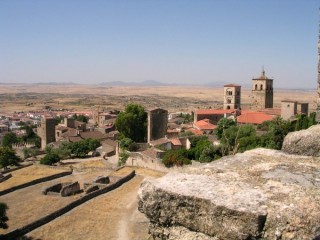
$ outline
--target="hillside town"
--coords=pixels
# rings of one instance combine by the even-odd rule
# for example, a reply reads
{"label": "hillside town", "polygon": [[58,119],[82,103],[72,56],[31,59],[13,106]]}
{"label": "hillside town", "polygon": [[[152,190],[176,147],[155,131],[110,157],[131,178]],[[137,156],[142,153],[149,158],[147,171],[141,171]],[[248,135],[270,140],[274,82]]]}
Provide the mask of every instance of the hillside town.
{"label": "hillside town", "polygon": [[[238,126],[245,125],[251,125],[260,132],[259,126],[265,122],[281,117],[284,121],[297,122],[297,116],[309,116],[309,104],[295,99],[282,99],[280,109],[273,108],[273,79],[268,78],[263,68],[260,76],[252,79],[252,100],[250,109],[242,109],[241,102],[241,86],[236,84],[227,84],[223,86],[223,109],[196,109],[192,112],[176,112],[170,113],[165,109],[153,109],[145,110],[147,114],[147,133],[136,150],[140,153],[125,164],[135,165],[154,168],[151,163],[162,165],[161,160],[167,150],[190,149],[192,145],[190,139],[196,136],[207,136],[212,145],[216,147],[220,145],[221,137],[216,137],[215,130],[222,118],[234,121]],[[15,133],[18,138],[27,134],[24,126],[31,126],[33,131],[41,138],[40,146],[36,146],[36,142],[16,142],[11,145],[23,159],[22,149],[27,148],[38,148],[43,151],[48,145],[56,149],[63,142],[78,142],[87,139],[99,140],[101,146],[96,151],[102,156],[107,157],[119,154],[119,132],[116,128],[116,122],[119,110],[105,112],[101,106],[87,112],[56,110],[50,108],[42,111],[22,112],[1,116],[0,127],[0,144],[7,133]]]}
{"label": "hillside town", "polygon": [[[320,30],[318,36],[317,90],[310,87],[310,63],[303,54],[308,38],[301,38],[312,33],[303,23],[314,21],[309,15],[318,3],[311,1],[303,4],[289,1],[225,2],[221,1],[187,2],[138,1],[134,2],[102,1],[84,1],[57,3],[53,1],[40,2],[31,0],[27,3],[6,1],[0,6],[0,20],[4,20],[3,53],[4,58],[0,86],[0,240],[108,239],[115,240],[291,240],[320,240]],[[262,60],[270,62],[270,71],[266,72],[264,67],[252,78],[244,78]],[[152,79],[139,82],[147,76],[155,76],[167,81],[166,85]],[[218,87],[205,82],[213,76]],[[25,83],[15,83],[16,78],[22,81],[31,78]],[[261,18],[261,12],[268,13],[268,18]],[[298,39],[303,45],[290,44]],[[276,78],[270,77],[269,72],[276,72]],[[96,83],[107,78],[109,82]]]}

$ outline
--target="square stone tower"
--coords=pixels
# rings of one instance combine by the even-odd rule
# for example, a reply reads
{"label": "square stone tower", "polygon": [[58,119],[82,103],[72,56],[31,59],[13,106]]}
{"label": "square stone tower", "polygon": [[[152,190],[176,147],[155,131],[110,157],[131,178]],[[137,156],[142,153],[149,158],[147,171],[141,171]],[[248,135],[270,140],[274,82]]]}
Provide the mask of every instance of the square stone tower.
{"label": "square stone tower", "polygon": [[41,139],[41,149],[45,149],[45,148],[48,143],[55,142],[55,124],[56,122],[54,118],[47,118],[43,117],[41,120],[40,134],[39,135]]}
{"label": "square stone tower", "polygon": [[270,79],[266,77],[264,69],[263,68],[261,76],[258,78],[253,78],[252,81],[252,99],[251,108],[257,110],[268,108],[273,108],[273,79]]}
{"label": "square stone tower", "polygon": [[228,85],[224,85],[224,102],[223,109],[240,109],[241,107],[241,87],[240,85],[230,84],[226,84]]}
{"label": "square stone tower", "polygon": [[165,137],[167,131],[168,117],[168,111],[160,108],[158,108],[148,111],[148,144],[151,141],[159,139]]}

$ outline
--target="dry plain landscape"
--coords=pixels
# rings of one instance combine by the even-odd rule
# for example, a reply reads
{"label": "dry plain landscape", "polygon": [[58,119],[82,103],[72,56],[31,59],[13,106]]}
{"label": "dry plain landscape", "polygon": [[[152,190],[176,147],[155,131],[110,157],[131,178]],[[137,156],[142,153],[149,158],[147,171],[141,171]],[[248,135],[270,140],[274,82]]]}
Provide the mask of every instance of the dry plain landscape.
{"label": "dry plain landscape", "polygon": [[[133,87],[115,86],[109,87],[93,85],[30,85],[0,85],[0,113],[39,110],[43,110],[45,106],[67,109],[71,111],[86,111],[98,106],[107,110],[122,110],[128,102],[138,102],[147,108],[162,107],[167,109],[171,112],[178,111],[193,111],[199,108],[221,108],[223,99],[223,88],[163,86],[159,87]],[[47,224],[38,228],[26,235],[25,239],[138,239],[148,239],[147,229],[148,221],[142,214],[137,211],[137,203],[136,199],[137,191],[144,178],[149,177],[159,177],[164,174],[158,172],[140,169],[136,169],[138,173],[136,177],[116,190],[102,195],[87,202]],[[41,194],[42,188],[57,182],[78,180],[82,183],[102,174],[111,174],[114,170],[101,159],[94,159],[90,161],[74,164],[75,174],[58,179],[19,190],[0,197],[0,202],[6,202],[9,206],[8,215],[10,219],[8,223],[10,227],[8,230],[1,230],[0,234],[22,226],[69,203],[80,196],[77,195],[59,200]],[[67,170],[63,168],[52,169],[40,166],[33,166],[13,173],[13,177],[0,185],[1,190],[37,178]],[[274,107],[279,108],[282,99],[291,99],[309,103],[312,111],[316,105],[316,91],[292,90],[274,90]],[[245,110],[250,107],[250,89],[242,89],[242,105]],[[126,168],[116,173],[122,175],[126,174],[133,169]]]}
{"label": "dry plain landscape", "polygon": [[[73,111],[93,110],[91,108],[99,106],[108,110],[122,110],[128,102],[134,102],[142,104],[146,108],[162,107],[166,109],[170,112],[179,111],[192,111],[199,108],[221,108],[223,101],[223,87],[183,86],[156,86],[152,87],[128,86],[109,86],[72,84],[68,85],[42,84],[0,84],[0,113],[25,111],[32,110],[43,110],[45,106],[59,109],[63,108]],[[281,100],[286,99],[296,100],[309,103],[311,111],[316,108],[316,90],[287,90],[274,88],[274,108],[280,108]],[[249,109],[251,98],[251,90],[243,87],[241,99],[243,109]]]}

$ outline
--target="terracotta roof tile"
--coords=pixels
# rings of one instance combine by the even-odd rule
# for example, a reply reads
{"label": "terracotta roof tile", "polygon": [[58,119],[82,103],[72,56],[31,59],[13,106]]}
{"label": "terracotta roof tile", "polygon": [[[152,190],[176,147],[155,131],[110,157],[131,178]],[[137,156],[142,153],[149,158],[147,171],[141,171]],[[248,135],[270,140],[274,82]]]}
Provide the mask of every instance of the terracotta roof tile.
{"label": "terracotta roof tile", "polygon": [[195,123],[194,122],[194,126],[200,130],[214,130],[217,126],[213,124],[212,125],[208,119],[204,119],[199,121]]}
{"label": "terracotta roof tile", "polygon": [[182,145],[181,141],[177,138],[173,138],[175,139],[171,139],[171,143],[176,146],[182,146]]}
{"label": "terracotta roof tile", "polygon": [[247,124],[260,124],[266,121],[271,120],[275,117],[261,112],[248,112],[246,113],[241,115],[237,117],[237,121],[238,123]]}

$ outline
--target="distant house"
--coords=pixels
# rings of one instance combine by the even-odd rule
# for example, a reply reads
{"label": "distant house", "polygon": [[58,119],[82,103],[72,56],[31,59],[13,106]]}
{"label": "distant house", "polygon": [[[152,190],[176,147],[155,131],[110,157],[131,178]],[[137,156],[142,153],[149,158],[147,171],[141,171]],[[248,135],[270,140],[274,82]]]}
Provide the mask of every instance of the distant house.
{"label": "distant house", "polygon": [[199,110],[195,111],[194,119],[194,123],[198,122],[198,121],[206,119],[210,120],[213,124],[217,124],[220,119],[225,118],[235,118],[238,114],[239,116],[240,112],[239,110],[229,109],[206,109],[204,110]]}
{"label": "distant house", "polygon": [[303,114],[308,116],[309,104],[291,100],[282,100],[281,103],[281,117],[285,120],[287,120],[293,117],[298,114]]}
{"label": "distant house", "polygon": [[198,121],[193,124],[193,127],[198,130],[202,131],[204,133],[212,133],[213,131],[217,126],[211,123],[209,119],[205,119]]}

